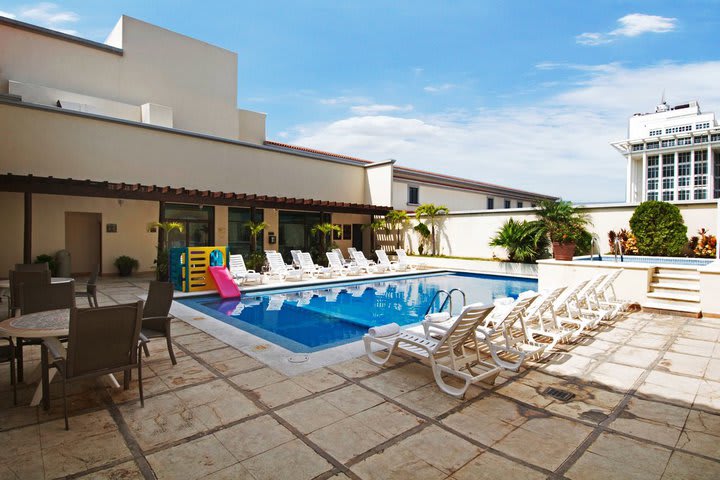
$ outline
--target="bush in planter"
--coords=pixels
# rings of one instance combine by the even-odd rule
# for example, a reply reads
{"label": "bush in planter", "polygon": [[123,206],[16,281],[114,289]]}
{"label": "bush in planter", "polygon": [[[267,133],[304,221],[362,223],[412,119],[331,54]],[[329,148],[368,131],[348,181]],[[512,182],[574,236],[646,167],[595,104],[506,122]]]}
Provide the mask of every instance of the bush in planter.
{"label": "bush in planter", "polygon": [[57,264],[54,256],[43,254],[37,256],[34,262],[35,264],[48,263],[48,267],[50,271],[52,276],[56,276],[57,272]]}
{"label": "bush in planter", "polygon": [[699,236],[692,238],[697,240],[693,248],[693,254],[698,257],[705,258],[715,258],[716,256],[717,240],[715,236],[710,234],[706,229],[702,228],[698,231]]}
{"label": "bush in planter", "polygon": [[548,242],[544,226],[540,221],[515,221],[512,217],[505,222],[501,228],[491,240],[489,245],[503,247],[507,250],[508,256],[508,261],[512,262],[533,263],[539,258],[543,258],[547,253]]}
{"label": "bush in planter", "polygon": [[[570,201],[562,201],[544,200],[540,204],[536,214],[539,220],[543,224],[553,246],[553,253],[556,258],[571,259],[576,245],[584,246],[590,242],[592,238],[586,228],[590,223],[588,216],[574,207]],[[562,252],[562,255],[557,255]]]}
{"label": "bush in planter", "polygon": [[687,243],[687,228],[678,207],[669,203],[651,200],[641,203],[635,210],[630,220],[630,227],[637,240],[637,247],[639,255],[660,256],[680,256]]}
{"label": "bush in planter", "polygon": [[127,276],[131,275],[133,270],[137,269],[139,266],[138,260],[128,256],[120,256],[114,261],[114,265],[118,268],[119,274],[121,276]]}

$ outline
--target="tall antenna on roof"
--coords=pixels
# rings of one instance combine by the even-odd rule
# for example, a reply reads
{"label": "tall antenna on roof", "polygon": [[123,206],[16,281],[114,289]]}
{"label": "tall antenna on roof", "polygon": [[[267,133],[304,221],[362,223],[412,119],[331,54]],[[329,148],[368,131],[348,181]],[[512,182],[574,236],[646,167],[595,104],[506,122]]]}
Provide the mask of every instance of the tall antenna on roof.
{"label": "tall antenna on roof", "polygon": [[665,112],[669,110],[669,108],[665,99],[665,89],[663,89],[661,97],[661,101],[660,104],[656,106],[656,113],[663,112]]}

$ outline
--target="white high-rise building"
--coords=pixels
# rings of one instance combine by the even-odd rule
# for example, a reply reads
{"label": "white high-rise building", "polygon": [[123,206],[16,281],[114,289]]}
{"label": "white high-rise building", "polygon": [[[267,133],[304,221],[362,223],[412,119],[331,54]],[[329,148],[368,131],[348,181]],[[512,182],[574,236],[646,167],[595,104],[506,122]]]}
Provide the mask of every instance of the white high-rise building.
{"label": "white high-rise building", "polygon": [[611,144],[627,159],[626,202],[633,203],[647,200],[678,201],[706,201],[720,198],[720,128],[713,113],[702,113],[697,101],[670,106],[664,101],[651,113],[638,113],[630,117],[628,124],[628,139]]}

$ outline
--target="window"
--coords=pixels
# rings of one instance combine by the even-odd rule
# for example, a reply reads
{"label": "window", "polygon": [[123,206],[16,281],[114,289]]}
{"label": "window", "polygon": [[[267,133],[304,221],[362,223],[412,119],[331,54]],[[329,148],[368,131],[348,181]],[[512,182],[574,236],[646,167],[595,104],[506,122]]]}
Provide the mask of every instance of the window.
{"label": "window", "polygon": [[662,160],[663,166],[663,177],[674,177],[674,171],[675,169],[674,164],[675,166],[674,154],[667,154],[663,156]]}
{"label": "window", "polygon": [[523,203],[522,201],[518,201],[517,204],[517,208],[523,208]]}
{"label": "window", "polygon": [[695,185],[694,199],[698,200],[707,199],[708,172],[708,160],[707,151],[703,150],[694,151],[694,187]]}
{"label": "window", "polygon": [[714,198],[720,198],[720,153],[715,153],[714,156]]}
{"label": "window", "polygon": [[706,189],[696,189],[695,192],[694,199],[698,200],[702,200],[706,199],[707,192]]}
{"label": "window", "polygon": [[650,130],[649,132],[649,136],[658,136],[662,134],[662,129],[657,129],[655,130]]}
{"label": "window", "polygon": [[685,126],[680,126],[668,128],[666,128],[665,133],[667,134],[683,132],[691,131],[692,129],[692,125],[683,125]]}
{"label": "window", "polygon": [[407,203],[411,205],[418,205],[419,203],[419,187],[415,186],[408,186],[408,201]]}
{"label": "window", "polygon": [[679,138],[677,141],[677,145],[679,146],[686,145],[690,145],[692,142],[692,138],[690,137],[687,137],[683,138]]}
{"label": "window", "polygon": [[511,201],[509,200],[504,200],[504,208],[506,209],[510,209],[511,207]]}
{"label": "window", "polygon": [[690,191],[688,190],[679,190],[678,193],[678,200],[690,200]]}
{"label": "window", "polygon": [[653,191],[655,192],[648,192],[648,196],[647,194],[648,200],[656,200],[658,199],[658,195],[657,191]]}
{"label": "window", "polygon": [[174,230],[168,234],[168,248],[178,247],[209,246],[214,244],[214,208],[210,206],[206,206],[186,204],[178,204],[166,203],[161,213],[163,221],[176,222],[183,224],[183,231]]}
{"label": "window", "polygon": [[667,147],[671,147],[675,145],[675,141],[674,139],[672,140],[664,140],[660,143],[663,148]]}
{"label": "window", "polygon": [[634,144],[636,145],[632,145],[632,151],[641,151],[644,149],[644,145],[642,144]]}
{"label": "window", "polygon": [[663,191],[662,198],[663,201],[673,201],[674,199],[674,191],[670,190],[668,191]]}
{"label": "window", "polygon": [[[230,207],[228,210],[228,245],[231,253],[246,255],[250,254],[250,232],[246,225],[251,219],[251,208]],[[259,234],[256,239],[256,251],[263,252],[264,234]],[[256,209],[254,222],[262,222],[264,219],[264,209]]]}
{"label": "window", "polygon": [[702,129],[706,129],[710,127],[710,123],[708,122],[704,122],[702,123],[698,123],[695,125],[695,129],[697,130]]}
{"label": "window", "polygon": [[659,175],[659,155],[652,155],[647,157],[647,199],[649,200],[658,199]]}
{"label": "window", "polygon": [[535,203],[531,203],[531,208],[536,208],[537,205]]}
{"label": "window", "polygon": [[646,144],[646,149],[650,150],[651,149],[658,149],[659,147],[659,142],[650,142]]}
{"label": "window", "polygon": [[720,141],[720,134],[712,134],[711,137],[711,141],[715,142],[716,141]]}
{"label": "window", "polygon": [[[678,187],[686,187],[690,186],[691,164],[690,152],[680,152],[678,155]],[[689,193],[687,198],[689,200]]]}
{"label": "window", "polygon": [[701,136],[695,136],[693,140],[695,144],[706,143],[707,143],[708,139],[708,137],[707,135],[703,135]]}
{"label": "window", "polygon": [[487,209],[494,209],[494,198],[488,198],[487,201]]}

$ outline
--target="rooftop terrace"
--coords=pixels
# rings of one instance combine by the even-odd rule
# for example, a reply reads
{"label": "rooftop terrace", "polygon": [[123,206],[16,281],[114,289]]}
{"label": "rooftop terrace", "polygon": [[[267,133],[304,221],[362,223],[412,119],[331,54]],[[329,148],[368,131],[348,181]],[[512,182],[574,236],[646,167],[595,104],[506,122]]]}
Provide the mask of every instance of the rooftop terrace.
{"label": "rooftop terrace", "polygon": [[[464,401],[440,393],[427,366],[410,359],[397,358],[389,368],[379,368],[360,358],[298,376],[287,377],[179,319],[173,325],[178,365],[172,368],[162,341],[151,342],[151,355],[145,362],[146,407],[142,409],[136,399],[137,388],[112,390],[94,382],[72,386],[70,431],[64,430],[58,384],[48,413],[37,407],[13,407],[7,368],[0,368],[0,478],[170,478],[255,479],[288,478],[438,479],[517,478],[587,479],[598,478],[720,478],[720,328],[716,320],[701,320],[634,312],[602,328],[577,343],[561,347],[559,352],[514,374],[504,372],[493,387],[472,387]],[[129,302],[146,292],[148,279],[106,279],[100,283],[100,305]],[[557,400],[545,393],[548,386],[575,394],[570,401]],[[35,385],[21,388],[19,403],[27,405]],[[26,356],[26,372],[38,359],[36,351]]]}

